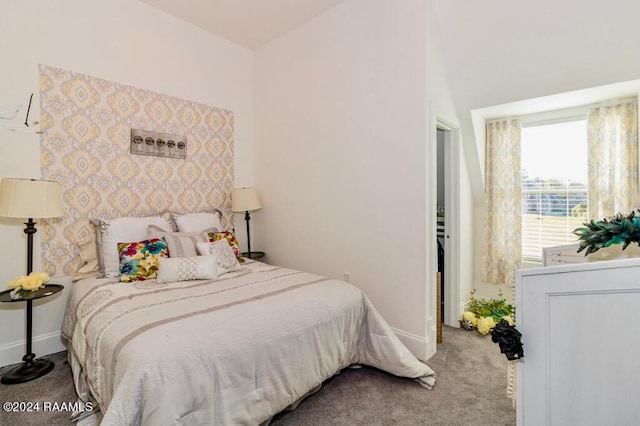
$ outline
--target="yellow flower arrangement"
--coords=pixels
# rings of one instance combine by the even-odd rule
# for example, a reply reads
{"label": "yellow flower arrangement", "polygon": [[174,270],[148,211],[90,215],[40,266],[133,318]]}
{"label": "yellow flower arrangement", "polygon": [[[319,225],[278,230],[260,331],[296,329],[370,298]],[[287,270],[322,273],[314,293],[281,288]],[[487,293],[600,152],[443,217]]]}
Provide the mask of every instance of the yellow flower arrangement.
{"label": "yellow flower arrangement", "polygon": [[49,275],[43,272],[32,272],[26,276],[24,275],[16,277],[8,283],[9,288],[13,289],[11,296],[12,299],[27,298],[39,289],[43,287],[50,279]]}
{"label": "yellow flower arrangement", "polygon": [[465,311],[460,322],[462,327],[468,330],[476,329],[480,334],[485,335],[489,333],[502,319],[506,320],[510,325],[514,325],[514,310],[513,306],[507,303],[500,290],[499,294],[499,298],[495,299],[475,298],[476,289],[471,291],[471,296],[466,304]]}
{"label": "yellow flower arrangement", "polygon": [[493,318],[493,317],[488,316],[490,317],[483,317],[478,319],[477,324],[477,329],[480,334],[485,335],[489,333],[495,326],[496,324]]}
{"label": "yellow flower arrangement", "polygon": [[468,322],[475,327],[477,327],[477,322],[478,320],[474,313],[469,311],[465,311],[463,314],[463,320]]}

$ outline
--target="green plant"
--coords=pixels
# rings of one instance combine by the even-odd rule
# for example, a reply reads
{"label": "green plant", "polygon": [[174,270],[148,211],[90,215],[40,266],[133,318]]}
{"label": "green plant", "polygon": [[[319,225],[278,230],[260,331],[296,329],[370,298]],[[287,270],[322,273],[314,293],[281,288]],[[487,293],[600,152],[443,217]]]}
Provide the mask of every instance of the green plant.
{"label": "green plant", "polygon": [[513,306],[507,303],[503,296],[502,290],[498,294],[498,299],[488,299],[483,298],[477,299],[475,296],[476,289],[471,291],[471,296],[466,305],[466,311],[472,312],[477,318],[488,317],[492,317],[496,323],[505,316],[511,315],[514,311]]}
{"label": "green plant", "polygon": [[640,210],[635,210],[627,215],[618,213],[614,216],[597,221],[592,220],[584,223],[584,227],[577,228],[572,232],[579,238],[580,244],[578,253],[586,249],[585,256],[595,252],[602,248],[610,246],[614,244],[623,244],[622,250],[627,248],[632,242],[640,245],[640,217],[637,216]]}

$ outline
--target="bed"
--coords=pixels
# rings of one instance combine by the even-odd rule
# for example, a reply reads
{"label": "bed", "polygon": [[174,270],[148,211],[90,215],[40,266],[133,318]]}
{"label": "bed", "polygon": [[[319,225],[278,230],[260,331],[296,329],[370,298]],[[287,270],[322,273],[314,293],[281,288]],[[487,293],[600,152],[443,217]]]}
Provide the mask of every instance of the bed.
{"label": "bed", "polygon": [[272,417],[316,389],[327,379],[349,366],[368,365],[402,377],[412,378],[423,387],[431,389],[435,382],[435,373],[411,354],[361,291],[350,283],[247,259],[238,269],[213,279],[157,283],[155,279],[122,284],[117,278],[84,278],[73,285],[64,319],[62,333],[67,342],[76,389],[81,400],[94,402],[101,412],[95,413],[104,425],[141,424],[181,424],[250,425],[267,424]]}

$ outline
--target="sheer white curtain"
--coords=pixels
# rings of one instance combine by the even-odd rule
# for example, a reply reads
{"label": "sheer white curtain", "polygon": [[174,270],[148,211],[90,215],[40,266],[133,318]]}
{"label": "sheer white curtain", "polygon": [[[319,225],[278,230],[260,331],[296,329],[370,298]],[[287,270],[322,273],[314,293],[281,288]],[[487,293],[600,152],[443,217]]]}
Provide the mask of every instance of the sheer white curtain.
{"label": "sheer white curtain", "polygon": [[519,267],[522,258],[521,239],[522,217],[520,149],[520,122],[516,119],[504,119],[488,122],[486,129],[485,209],[484,250],[482,261],[481,279],[486,282],[514,285],[514,270]]}
{"label": "sheer white curtain", "polygon": [[588,145],[588,170],[589,178],[588,191],[589,219],[597,220],[613,215],[618,212],[627,213],[638,207],[638,196],[639,192],[638,177],[638,118],[637,99],[626,99],[592,107],[589,114],[587,123]]}

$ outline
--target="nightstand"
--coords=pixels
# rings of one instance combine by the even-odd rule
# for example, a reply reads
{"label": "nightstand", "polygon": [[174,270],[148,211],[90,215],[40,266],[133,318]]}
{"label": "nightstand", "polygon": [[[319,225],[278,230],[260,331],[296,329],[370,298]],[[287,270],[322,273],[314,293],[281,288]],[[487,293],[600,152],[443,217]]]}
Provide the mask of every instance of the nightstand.
{"label": "nightstand", "polygon": [[252,259],[253,260],[258,260],[264,258],[265,254],[265,252],[257,251],[251,251],[251,255],[250,257],[248,252],[243,252],[242,255],[243,257]]}
{"label": "nightstand", "polygon": [[27,298],[12,300],[10,296],[11,290],[0,292],[0,302],[14,303],[27,301],[27,308],[26,312],[27,318],[27,326],[26,355],[22,358],[23,364],[11,370],[1,377],[0,382],[4,384],[16,384],[30,381],[45,375],[53,369],[54,363],[47,359],[41,359],[35,360],[35,355],[32,351],[32,308],[33,300],[47,297],[57,293],[63,290],[64,286],[56,284],[47,284],[43,287],[35,291],[31,297]]}

